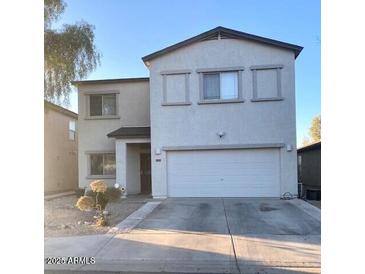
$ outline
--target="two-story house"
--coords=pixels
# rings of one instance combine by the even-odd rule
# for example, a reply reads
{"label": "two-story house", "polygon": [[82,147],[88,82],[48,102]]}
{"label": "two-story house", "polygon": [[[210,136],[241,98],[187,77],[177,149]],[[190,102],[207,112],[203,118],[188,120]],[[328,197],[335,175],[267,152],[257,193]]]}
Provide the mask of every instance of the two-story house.
{"label": "two-story house", "polygon": [[280,197],[286,192],[297,195],[296,125],[295,120],[295,60],[303,47],[220,27],[201,34],[141,58],[151,73],[149,78],[142,78],[84,81],[75,81],[79,91],[79,185],[86,186],[93,178],[103,178],[111,185],[116,182],[126,188],[127,194],[151,193],[154,198],[171,197]]}

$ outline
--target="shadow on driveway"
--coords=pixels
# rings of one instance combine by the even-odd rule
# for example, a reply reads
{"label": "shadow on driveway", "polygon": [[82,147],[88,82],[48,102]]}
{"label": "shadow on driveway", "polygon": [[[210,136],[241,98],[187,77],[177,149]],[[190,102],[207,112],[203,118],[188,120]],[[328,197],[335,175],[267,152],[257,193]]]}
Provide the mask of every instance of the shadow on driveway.
{"label": "shadow on driveway", "polygon": [[[168,199],[161,204],[129,233],[118,234],[114,236],[100,235],[105,237],[92,240],[95,244],[89,243],[88,239],[69,239],[74,246],[84,246],[78,252],[68,245],[67,249],[63,240],[49,239],[46,243],[46,256],[96,256],[96,265],[74,266],[61,265],[57,266],[47,265],[47,273],[66,273],[49,271],[51,270],[66,269],[74,271],[69,273],[115,273],[158,273],[162,272],[175,273],[282,273],[286,274],[303,273],[320,273],[320,222],[298,207],[291,201],[284,201],[276,199],[214,198],[182,198],[180,199]],[[47,250],[47,244],[53,248]]]}

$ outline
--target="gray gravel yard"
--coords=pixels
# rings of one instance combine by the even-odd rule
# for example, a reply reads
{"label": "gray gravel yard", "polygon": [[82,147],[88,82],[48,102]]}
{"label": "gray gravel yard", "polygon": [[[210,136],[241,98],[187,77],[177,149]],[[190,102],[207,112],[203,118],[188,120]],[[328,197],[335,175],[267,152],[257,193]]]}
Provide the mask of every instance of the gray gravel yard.
{"label": "gray gravel yard", "polygon": [[75,236],[79,235],[102,234],[107,232],[111,228],[123,220],[136,210],[146,203],[146,199],[122,199],[113,202],[109,202],[106,209],[110,214],[107,218],[109,226],[103,227],[98,227],[91,223],[94,219],[95,212],[83,212],[76,208],[75,205],[78,199],[75,195],[72,195],[44,201],[44,229],[45,237],[52,237]]}

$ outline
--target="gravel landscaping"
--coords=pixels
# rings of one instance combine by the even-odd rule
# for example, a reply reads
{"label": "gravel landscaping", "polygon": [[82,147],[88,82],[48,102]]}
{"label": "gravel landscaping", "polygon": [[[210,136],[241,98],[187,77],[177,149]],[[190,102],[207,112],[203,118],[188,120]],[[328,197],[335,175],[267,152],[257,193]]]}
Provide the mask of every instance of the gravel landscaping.
{"label": "gravel landscaping", "polygon": [[107,219],[110,226],[98,227],[92,223],[94,219],[95,211],[87,212],[83,212],[76,208],[75,205],[78,199],[75,195],[62,197],[49,200],[45,200],[44,207],[44,223],[45,237],[56,237],[81,235],[100,234],[106,233],[111,228],[123,220],[136,210],[146,203],[147,199],[140,198],[130,199],[120,199],[120,200],[108,203],[106,209],[109,213]]}

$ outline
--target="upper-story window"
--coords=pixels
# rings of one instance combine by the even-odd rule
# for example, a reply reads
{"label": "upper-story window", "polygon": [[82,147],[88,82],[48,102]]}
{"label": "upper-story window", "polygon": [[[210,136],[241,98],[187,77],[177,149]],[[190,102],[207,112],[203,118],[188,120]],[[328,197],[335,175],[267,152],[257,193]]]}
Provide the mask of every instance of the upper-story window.
{"label": "upper-story window", "polygon": [[70,120],[69,123],[69,140],[75,140],[76,138],[76,121],[74,120]]}
{"label": "upper-story window", "polygon": [[101,116],[116,115],[116,94],[108,94],[104,95],[90,95],[90,116]]}
{"label": "upper-story window", "polygon": [[220,72],[218,73],[203,73],[203,100],[222,99],[238,99],[238,72]]}
{"label": "upper-story window", "polygon": [[110,91],[101,93],[92,91],[88,92],[85,92],[86,102],[86,119],[119,119],[118,112],[118,103],[119,91]]}
{"label": "upper-story window", "polygon": [[216,103],[226,103],[243,102],[242,95],[242,75],[243,67],[234,67],[232,68],[210,69],[198,69],[197,71],[200,75],[200,99],[199,104]]}

